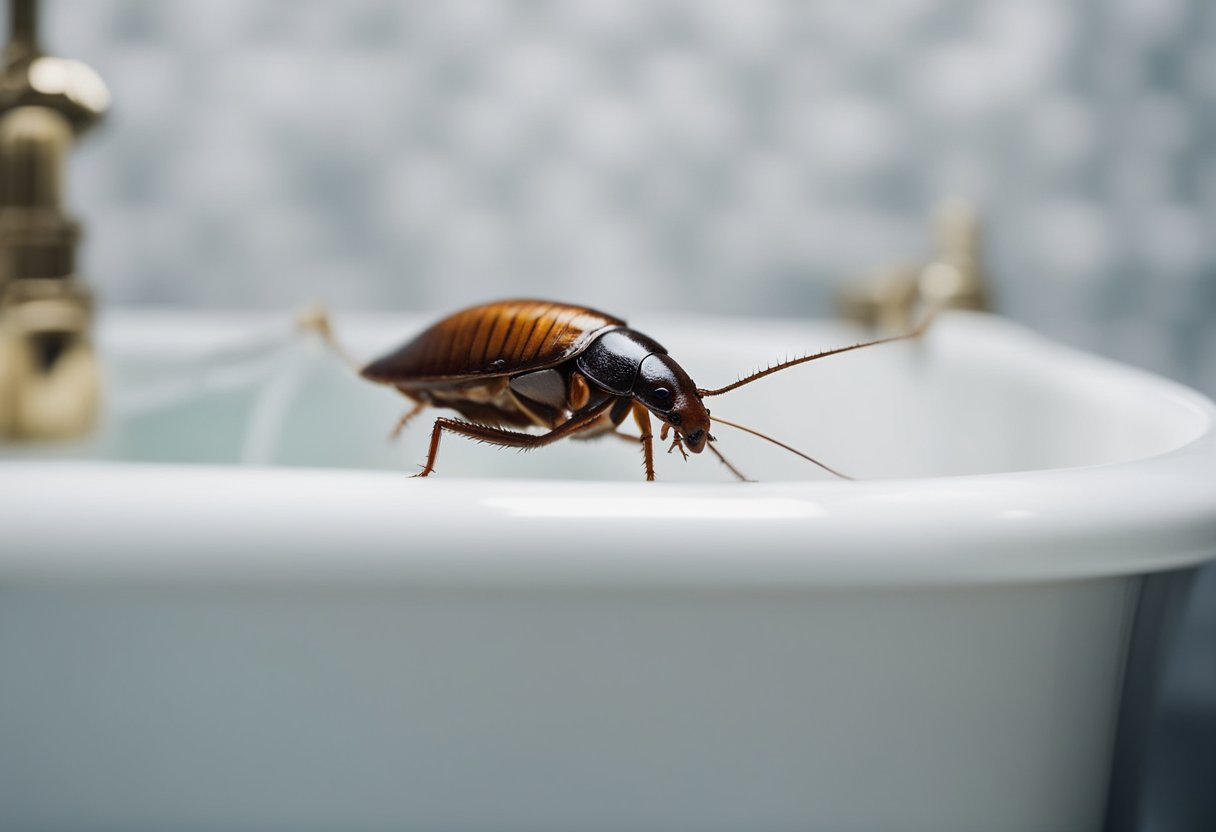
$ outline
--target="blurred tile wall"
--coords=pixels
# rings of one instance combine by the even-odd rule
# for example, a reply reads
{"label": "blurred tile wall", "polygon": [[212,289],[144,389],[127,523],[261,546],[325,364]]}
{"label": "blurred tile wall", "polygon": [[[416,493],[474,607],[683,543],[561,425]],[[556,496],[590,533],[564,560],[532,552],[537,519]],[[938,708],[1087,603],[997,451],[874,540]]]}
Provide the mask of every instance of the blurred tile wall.
{"label": "blurred tile wall", "polygon": [[[1208,0],[510,0],[45,0],[45,42],[55,53],[88,61],[109,82],[116,100],[111,119],[76,155],[72,176],[73,204],[89,225],[84,267],[107,303],[287,308],[316,297],[340,307],[444,309],[495,295],[525,294],[575,299],[627,315],[641,309],[795,315],[827,315],[838,281],[885,262],[929,253],[928,216],[940,197],[957,192],[975,200],[987,222],[986,256],[1000,310],[1056,337],[1161,371],[1216,394],[1216,5]],[[1177,700],[1210,714],[1216,674],[1210,659],[1216,624],[1216,572],[1207,571],[1171,685]]]}
{"label": "blurred tile wall", "polygon": [[89,221],[86,267],[110,303],[272,307],[319,295],[349,307],[447,308],[486,296],[520,293],[578,299],[624,313],[653,308],[716,312],[825,314],[837,281],[890,260],[927,254],[929,212],[943,194],[973,197],[988,221],[987,252],[1002,311],[1051,333],[1216,388],[1216,327],[1216,5],[1201,0],[875,0],[866,3],[789,0],[443,0],[45,0],[45,38],[53,51],[92,63],[112,87],[116,104],[107,126],[81,148],[73,173],[74,204]]}

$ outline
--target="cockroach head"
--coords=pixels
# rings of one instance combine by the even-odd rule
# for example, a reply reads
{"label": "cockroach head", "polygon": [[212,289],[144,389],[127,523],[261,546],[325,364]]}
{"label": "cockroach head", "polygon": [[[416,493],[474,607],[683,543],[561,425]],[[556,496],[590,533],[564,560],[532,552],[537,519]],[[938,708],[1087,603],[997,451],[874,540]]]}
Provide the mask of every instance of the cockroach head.
{"label": "cockroach head", "polygon": [[685,371],[668,354],[654,353],[647,356],[639,367],[632,393],[633,397],[659,418],[674,426],[685,448],[694,453],[699,453],[704,449],[708,436],[710,421],[708,413],[702,403],[696,387]]}

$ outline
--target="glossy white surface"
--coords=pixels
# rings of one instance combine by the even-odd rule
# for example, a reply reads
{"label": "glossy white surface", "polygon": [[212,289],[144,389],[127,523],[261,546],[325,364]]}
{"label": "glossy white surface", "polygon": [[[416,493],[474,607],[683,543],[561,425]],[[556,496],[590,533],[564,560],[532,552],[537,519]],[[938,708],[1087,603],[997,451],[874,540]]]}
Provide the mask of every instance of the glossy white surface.
{"label": "glossy white surface", "polygon": [[[660,484],[641,483],[639,452],[622,442],[571,443],[522,455],[445,438],[438,475],[426,481],[403,476],[421,460],[428,426],[423,417],[396,449],[382,440],[404,403],[393,392],[354,380],[329,355],[274,323],[146,313],[112,318],[101,342],[112,360],[110,421],[95,439],[50,459],[28,451],[0,464],[0,778],[18,798],[0,801],[0,827],[76,829],[640,829],[1095,830],[1100,827],[1127,639],[1143,575],[1196,564],[1216,555],[1216,412],[1210,402],[1173,384],[1052,345],[999,320],[958,315],[942,321],[924,343],[876,348],[801,368],[712,403],[713,410],[768,431],[864,479],[839,482],[726,427],[716,432],[725,454],[762,483],[734,484],[714,459],[659,455]],[[634,321],[664,342],[702,384],[715,384],[777,356],[857,340],[839,327],[772,322]],[[405,336],[417,321],[337,320],[360,354],[371,355]]]}

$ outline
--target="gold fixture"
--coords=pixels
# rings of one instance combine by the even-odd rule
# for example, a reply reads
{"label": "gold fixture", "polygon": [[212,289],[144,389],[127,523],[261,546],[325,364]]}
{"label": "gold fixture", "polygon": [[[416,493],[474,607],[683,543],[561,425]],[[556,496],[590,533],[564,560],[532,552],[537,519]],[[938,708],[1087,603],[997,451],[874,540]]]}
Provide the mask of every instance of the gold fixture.
{"label": "gold fixture", "polygon": [[889,265],[844,285],[838,295],[838,306],[845,317],[879,329],[898,331],[910,327],[918,308],[955,308],[987,311],[991,308],[980,256],[980,223],[974,206],[963,198],[952,197],[939,204],[934,219],[938,255],[925,264],[904,263]]}
{"label": "gold fixture", "polygon": [[102,117],[109,105],[109,92],[95,72],[80,62],[45,56],[37,39],[37,0],[10,0],[10,32],[0,79],[0,439],[44,440],[72,438],[87,432],[95,420],[99,399],[98,367],[89,338],[92,318],[91,296],[76,274],[76,249],[81,236],[80,224],[65,210],[64,183],[68,153],[76,140]]}

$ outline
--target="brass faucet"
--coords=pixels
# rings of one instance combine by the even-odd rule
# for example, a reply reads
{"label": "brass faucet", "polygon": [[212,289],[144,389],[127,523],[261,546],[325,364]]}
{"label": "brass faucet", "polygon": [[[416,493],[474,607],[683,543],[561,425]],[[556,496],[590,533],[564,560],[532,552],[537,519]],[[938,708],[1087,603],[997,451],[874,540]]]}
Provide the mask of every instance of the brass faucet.
{"label": "brass faucet", "polygon": [[10,30],[0,80],[0,440],[44,440],[72,438],[87,432],[95,420],[99,402],[98,367],[89,338],[92,319],[91,296],[76,273],[76,249],[81,236],[81,225],[64,209],[64,186],[67,158],[73,142],[99,120],[109,106],[109,91],[94,71],[82,63],[45,55],[37,38],[37,0],[10,0]]}
{"label": "brass faucet", "polygon": [[962,198],[952,197],[941,202],[936,209],[934,221],[937,246],[937,254],[929,262],[893,264],[845,284],[838,294],[838,305],[843,315],[868,326],[891,331],[901,331],[911,326],[918,308],[955,308],[990,311],[991,304],[980,254],[980,231],[978,215],[973,205]]}

